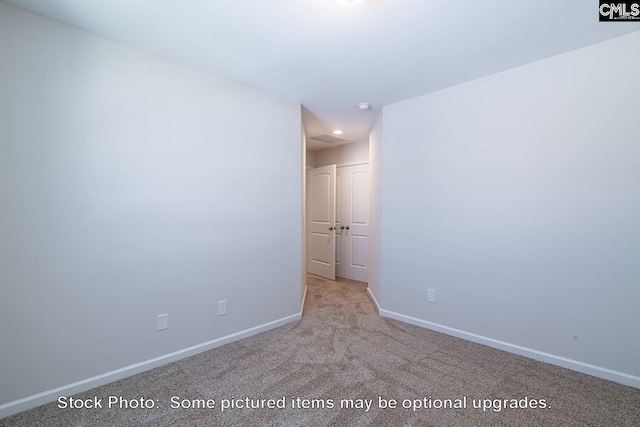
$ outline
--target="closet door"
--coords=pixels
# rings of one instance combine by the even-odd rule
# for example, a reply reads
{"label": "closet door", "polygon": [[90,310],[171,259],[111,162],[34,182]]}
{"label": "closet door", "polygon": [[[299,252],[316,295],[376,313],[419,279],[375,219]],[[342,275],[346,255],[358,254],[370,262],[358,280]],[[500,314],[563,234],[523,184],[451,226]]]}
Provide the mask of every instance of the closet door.
{"label": "closet door", "polygon": [[365,282],[368,282],[367,267],[367,249],[369,194],[369,183],[368,164],[340,167],[336,171],[336,275],[342,277]]}
{"label": "closet door", "polygon": [[335,219],[336,165],[331,165],[309,170],[308,202],[307,213],[308,218],[307,253],[307,272],[333,280],[335,279]]}

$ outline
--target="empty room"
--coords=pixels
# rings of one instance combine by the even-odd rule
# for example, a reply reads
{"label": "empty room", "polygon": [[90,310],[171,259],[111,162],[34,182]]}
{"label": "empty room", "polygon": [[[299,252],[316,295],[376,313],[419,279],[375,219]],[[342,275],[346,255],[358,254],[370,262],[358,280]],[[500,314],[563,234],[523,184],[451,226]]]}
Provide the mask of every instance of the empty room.
{"label": "empty room", "polygon": [[640,419],[640,2],[568,1],[317,0],[0,0],[0,426],[164,425],[473,426],[479,425],[638,426]]}

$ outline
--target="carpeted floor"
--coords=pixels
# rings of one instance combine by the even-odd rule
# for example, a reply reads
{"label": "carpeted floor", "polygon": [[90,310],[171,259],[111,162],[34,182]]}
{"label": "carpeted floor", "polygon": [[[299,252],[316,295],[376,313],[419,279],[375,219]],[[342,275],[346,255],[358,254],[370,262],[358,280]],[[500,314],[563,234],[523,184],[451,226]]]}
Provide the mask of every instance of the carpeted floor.
{"label": "carpeted floor", "polygon": [[[345,280],[335,282],[309,275],[307,298],[301,321],[82,393],[77,398],[102,398],[103,409],[60,409],[53,403],[1,420],[1,426],[147,426],[219,426],[479,426],[640,426],[640,390],[599,379],[395,321],[379,317],[366,293],[366,284]],[[154,409],[131,409],[107,408],[109,396],[139,401],[141,397],[153,400]],[[222,409],[223,404],[230,405],[235,404],[282,405],[286,408]],[[213,408],[171,408],[178,405],[197,404],[207,399],[216,400]],[[398,403],[395,409],[380,407],[393,401]],[[436,408],[442,405],[459,406],[466,404],[466,408]],[[402,408],[403,401],[411,408]],[[261,402],[254,399],[274,399]]]}

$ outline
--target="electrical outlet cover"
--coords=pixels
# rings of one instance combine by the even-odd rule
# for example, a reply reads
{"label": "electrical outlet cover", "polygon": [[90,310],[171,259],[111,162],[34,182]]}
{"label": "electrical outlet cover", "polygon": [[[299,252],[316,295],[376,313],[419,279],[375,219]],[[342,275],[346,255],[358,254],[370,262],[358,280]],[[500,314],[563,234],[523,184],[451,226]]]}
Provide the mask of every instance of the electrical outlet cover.
{"label": "electrical outlet cover", "polygon": [[163,315],[158,315],[157,322],[158,331],[164,330],[168,329],[168,314],[161,314]]}
{"label": "electrical outlet cover", "polygon": [[223,300],[218,302],[218,316],[226,315],[227,313],[227,301],[225,300]]}
{"label": "electrical outlet cover", "polygon": [[434,289],[428,289],[427,298],[428,302],[435,303],[436,294]]}

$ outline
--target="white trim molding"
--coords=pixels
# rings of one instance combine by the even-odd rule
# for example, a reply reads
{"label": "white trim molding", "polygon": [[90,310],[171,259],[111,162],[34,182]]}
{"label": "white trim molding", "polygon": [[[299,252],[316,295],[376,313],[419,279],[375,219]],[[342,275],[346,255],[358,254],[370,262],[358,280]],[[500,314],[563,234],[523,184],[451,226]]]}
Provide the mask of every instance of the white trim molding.
{"label": "white trim molding", "polygon": [[304,293],[302,299],[302,301],[300,310],[300,314],[302,315],[306,301],[307,292],[308,286],[305,286]]}
{"label": "white trim molding", "polygon": [[270,322],[232,334],[180,350],[112,371],[30,396],[0,405],[0,419],[24,411],[55,401],[61,396],[70,396],[82,392],[158,367],[234,342],[302,319],[301,312],[293,315]]}
{"label": "white trim molding", "polygon": [[[367,294],[374,304],[377,313],[382,316],[382,315],[381,312],[381,308],[377,300],[371,291],[369,287],[367,287]],[[383,316],[384,317],[389,317],[387,316]]]}
{"label": "white trim molding", "polygon": [[[383,309],[378,308],[380,316],[385,317],[445,334],[522,356],[568,369],[636,388],[640,388],[640,377],[574,360],[548,353],[505,342],[457,329]],[[374,302],[377,304],[374,297]]]}

